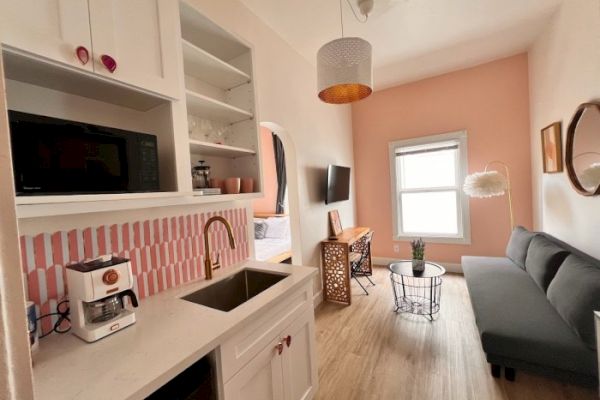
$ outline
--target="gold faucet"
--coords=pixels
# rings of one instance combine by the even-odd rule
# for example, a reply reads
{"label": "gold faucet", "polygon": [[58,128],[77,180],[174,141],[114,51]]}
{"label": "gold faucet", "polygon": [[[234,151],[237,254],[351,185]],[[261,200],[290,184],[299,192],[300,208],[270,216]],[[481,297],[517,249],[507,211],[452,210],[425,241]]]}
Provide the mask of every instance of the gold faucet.
{"label": "gold faucet", "polygon": [[205,259],[205,279],[209,280],[212,279],[212,270],[220,268],[220,264],[219,260],[220,256],[217,252],[217,260],[213,263],[211,259],[211,254],[209,242],[208,237],[208,229],[212,223],[218,221],[224,224],[226,228],[228,236],[231,249],[235,249],[236,245],[232,230],[231,224],[224,218],[220,216],[214,216],[209,219],[206,223],[204,227],[204,237]]}

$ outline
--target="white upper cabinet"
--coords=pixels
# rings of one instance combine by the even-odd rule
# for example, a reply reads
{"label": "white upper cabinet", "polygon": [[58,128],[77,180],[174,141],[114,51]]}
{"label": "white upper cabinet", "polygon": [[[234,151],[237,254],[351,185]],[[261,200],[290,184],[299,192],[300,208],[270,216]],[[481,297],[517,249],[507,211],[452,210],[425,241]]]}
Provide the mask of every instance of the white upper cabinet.
{"label": "white upper cabinet", "polygon": [[[0,0],[0,40],[9,46],[77,67],[91,71],[93,68],[91,60],[91,46],[90,27],[87,1],[83,0]],[[89,61],[85,64],[77,58],[77,50],[80,46],[88,51]]]}
{"label": "white upper cabinet", "polygon": [[[23,51],[93,72],[111,79],[171,98],[179,98],[178,71],[179,22],[178,1],[169,0],[0,0],[0,40],[4,43]],[[85,63],[85,56],[87,52],[88,59]]]}
{"label": "white upper cabinet", "polygon": [[[179,39],[178,20],[178,4],[174,0],[88,0],[91,32],[93,41],[93,61],[95,72],[123,82],[174,98],[178,97],[179,88],[177,77],[177,47]],[[115,68],[111,73],[111,63],[114,59]]]}

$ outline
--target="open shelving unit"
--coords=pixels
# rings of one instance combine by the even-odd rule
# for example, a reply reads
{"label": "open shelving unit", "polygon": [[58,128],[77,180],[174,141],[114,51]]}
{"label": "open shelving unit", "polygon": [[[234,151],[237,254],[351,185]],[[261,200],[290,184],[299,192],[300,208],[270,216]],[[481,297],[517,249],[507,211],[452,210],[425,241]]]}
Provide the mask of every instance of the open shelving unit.
{"label": "open shelving unit", "polygon": [[254,118],[253,114],[234,106],[210,97],[190,90],[186,90],[186,97],[188,113],[200,118],[232,124]]}
{"label": "open shelving unit", "polygon": [[[189,144],[192,166],[198,161],[203,161],[211,167],[211,177],[222,179],[230,177],[252,177],[255,182],[255,192],[261,193],[261,177],[259,157],[259,145],[258,124],[256,120],[255,91],[253,76],[252,49],[233,35],[219,27],[183,0],[180,4],[181,40],[185,81],[185,94],[189,133]],[[212,198],[225,198],[225,196],[242,196],[242,194],[204,196]]]}
{"label": "open shelving unit", "polygon": [[197,140],[190,139],[190,147],[191,153],[198,154],[203,154],[209,156],[213,156],[229,158],[235,158],[253,155],[255,155],[256,151],[248,149],[209,142],[205,142]]}
{"label": "open shelving unit", "polygon": [[214,56],[184,39],[182,39],[182,45],[184,64],[184,69],[192,76],[198,79],[203,80],[216,87],[227,90],[243,84],[251,82],[250,76],[246,73]]}

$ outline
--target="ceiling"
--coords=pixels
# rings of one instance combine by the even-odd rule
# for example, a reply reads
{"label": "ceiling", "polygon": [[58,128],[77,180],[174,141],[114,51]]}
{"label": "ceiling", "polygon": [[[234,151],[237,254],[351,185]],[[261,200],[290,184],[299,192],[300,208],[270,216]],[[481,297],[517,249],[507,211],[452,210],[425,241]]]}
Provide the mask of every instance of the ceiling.
{"label": "ceiling", "polygon": [[[375,0],[375,7],[366,24],[357,22],[345,0],[343,0],[344,32],[346,36],[361,36],[373,44],[374,85],[376,90],[471,66],[526,51],[548,23],[563,0]],[[340,23],[339,0],[240,0],[251,10],[311,63],[315,64],[317,50],[325,43],[341,36]]]}

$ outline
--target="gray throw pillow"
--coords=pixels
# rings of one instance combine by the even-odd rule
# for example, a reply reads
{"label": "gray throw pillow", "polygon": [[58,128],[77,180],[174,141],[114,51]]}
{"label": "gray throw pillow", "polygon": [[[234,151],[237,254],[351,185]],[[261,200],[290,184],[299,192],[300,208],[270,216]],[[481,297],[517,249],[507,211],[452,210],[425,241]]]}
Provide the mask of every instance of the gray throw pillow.
{"label": "gray throw pillow", "polygon": [[547,296],[550,302],[561,316],[582,340],[592,349],[596,349],[596,343],[593,311],[600,310],[600,268],[574,255],[569,255],[562,265],[548,289]]}
{"label": "gray throw pillow", "polygon": [[528,249],[531,241],[536,234],[535,232],[531,232],[521,226],[514,227],[514,229],[509,240],[506,250],[506,256],[510,259],[517,265],[523,269],[525,269],[525,263]]}
{"label": "gray throw pillow", "polygon": [[267,230],[267,223],[264,221],[255,222],[254,223],[255,239],[265,239]]}
{"label": "gray throw pillow", "polygon": [[540,235],[533,238],[529,247],[525,264],[526,270],[536,283],[542,290],[546,291],[551,282],[565,258],[569,255],[568,251],[544,237]]}

